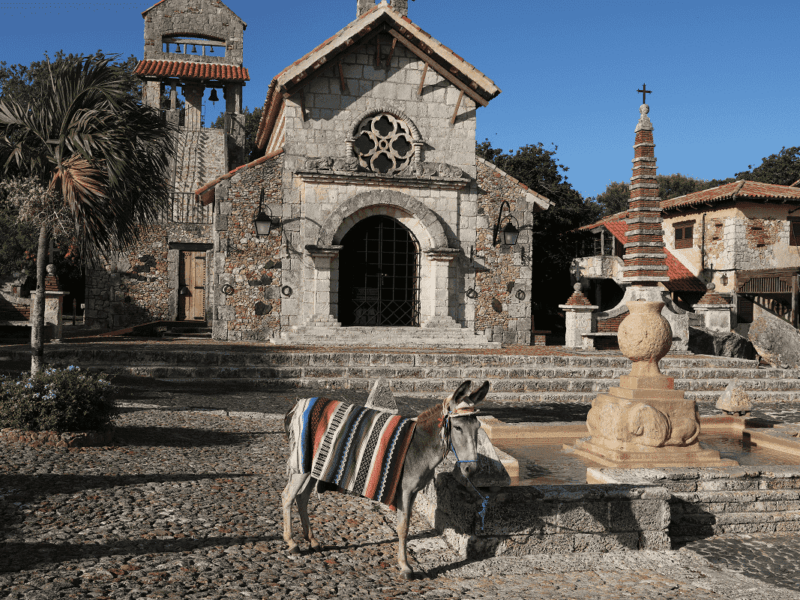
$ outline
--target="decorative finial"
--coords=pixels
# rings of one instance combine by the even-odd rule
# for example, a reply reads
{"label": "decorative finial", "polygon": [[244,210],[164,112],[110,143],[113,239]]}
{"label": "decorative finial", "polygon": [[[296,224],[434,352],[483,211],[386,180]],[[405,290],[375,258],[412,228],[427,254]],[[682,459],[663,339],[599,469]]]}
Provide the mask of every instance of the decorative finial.
{"label": "decorative finial", "polygon": [[56,267],[55,265],[51,263],[46,266],[46,271],[50,276],[54,276],[56,272]]}
{"label": "decorative finial", "polygon": [[713,292],[715,290],[716,286],[713,282],[709,282],[706,286],[706,288],[709,292]]}
{"label": "decorative finial", "polygon": [[578,282],[574,284],[573,288],[576,293],[580,293],[582,290],[582,286],[580,282]]}

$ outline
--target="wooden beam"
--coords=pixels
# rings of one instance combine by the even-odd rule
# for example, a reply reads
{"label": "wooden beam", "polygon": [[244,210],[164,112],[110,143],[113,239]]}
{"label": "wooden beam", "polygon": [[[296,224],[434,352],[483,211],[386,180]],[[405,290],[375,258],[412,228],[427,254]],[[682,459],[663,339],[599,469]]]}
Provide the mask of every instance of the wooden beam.
{"label": "wooden beam", "polygon": [[341,92],[349,94],[348,86],[344,77],[342,64],[340,60],[338,63],[338,71],[339,75]]}
{"label": "wooden beam", "polygon": [[421,96],[429,66],[427,62],[425,62],[425,64],[422,75],[418,90],[418,96]]}
{"label": "wooden beam", "polygon": [[381,50],[380,35],[379,35],[377,36],[376,37],[376,68],[380,68],[381,60]]}
{"label": "wooden beam", "polygon": [[298,97],[301,113],[302,121],[305,122],[306,120],[306,112],[305,103],[304,90],[301,89],[299,92],[299,99]]}
{"label": "wooden beam", "polygon": [[446,69],[433,60],[424,52],[418,48],[395,31],[391,29],[387,32],[396,39],[418,57],[427,63],[443,77],[449,81],[459,89],[463,91],[478,104],[484,107],[488,105],[488,101],[468,87],[468,85],[461,81],[453,75]]}
{"label": "wooden beam", "polygon": [[391,65],[391,61],[396,48],[397,40],[398,39],[393,39],[392,41],[392,45],[388,56],[386,60],[385,69],[389,69]]}
{"label": "wooden beam", "polygon": [[458,113],[458,111],[464,95],[464,91],[462,90],[461,89],[451,120],[451,127],[455,124]]}

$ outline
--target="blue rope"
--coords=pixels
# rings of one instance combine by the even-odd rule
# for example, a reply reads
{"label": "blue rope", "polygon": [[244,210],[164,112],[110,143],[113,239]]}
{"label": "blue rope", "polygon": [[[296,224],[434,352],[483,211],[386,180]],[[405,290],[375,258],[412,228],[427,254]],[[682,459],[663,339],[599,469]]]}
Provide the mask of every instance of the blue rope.
{"label": "blue rope", "polygon": [[[482,508],[478,513],[481,519],[481,531],[485,530],[484,529],[486,512],[488,507],[489,494],[484,497],[477,489],[469,478],[466,479],[479,498],[481,498],[482,504],[481,503]],[[456,459],[456,466],[460,463],[470,463],[477,462],[477,459],[473,460],[460,460],[451,440],[450,442],[450,448]]]}

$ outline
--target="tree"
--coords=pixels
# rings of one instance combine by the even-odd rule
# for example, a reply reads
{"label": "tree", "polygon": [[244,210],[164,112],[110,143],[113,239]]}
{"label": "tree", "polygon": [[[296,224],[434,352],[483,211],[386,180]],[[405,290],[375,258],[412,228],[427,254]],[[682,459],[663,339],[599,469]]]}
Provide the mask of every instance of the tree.
{"label": "tree", "polygon": [[[253,161],[263,155],[263,150],[259,150],[256,145],[256,140],[259,124],[262,114],[262,108],[256,108],[251,111],[245,106],[243,113],[245,121],[244,124],[245,140],[244,149],[244,157],[245,163]],[[224,114],[220,114],[214,123],[212,124],[212,128],[220,129],[224,129]]]}
{"label": "tree", "polygon": [[[718,186],[733,181],[733,179],[717,180],[702,180],[677,173],[669,175],[657,175],[657,180],[659,184],[659,197],[663,200],[670,199]],[[623,182],[611,182],[607,186],[605,191],[597,196],[594,201],[602,207],[602,217],[609,216],[627,210],[630,196],[630,188],[628,184]]]}
{"label": "tree", "polygon": [[735,178],[780,185],[790,185],[800,179],[800,147],[783,148],[778,152],[762,159],[762,164],[754,168],[748,164],[748,171],[736,173]]}
{"label": "tree", "polygon": [[22,103],[12,98],[0,99],[0,164],[5,177],[2,183],[8,198],[20,212],[20,220],[36,223],[39,230],[36,262],[37,272],[36,292],[32,314],[32,373],[38,372],[43,365],[44,287],[48,241],[52,235],[72,236],[85,256],[121,249],[135,242],[142,228],[155,221],[165,206],[169,191],[168,164],[174,150],[173,129],[153,110],[134,99],[123,69],[111,63],[112,58],[80,56],[58,62],[49,68],[46,80],[50,86],[43,86],[35,103]]}
{"label": "tree", "polygon": [[534,285],[532,291],[532,311],[547,322],[536,326],[549,326],[557,312],[557,305],[564,302],[571,293],[570,278],[570,266],[587,236],[576,229],[596,220],[601,214],[597,204],[582,197],[580,193],[573,189],[565,174],[569,168],[558,162],[556,156],[557,146],[547,150],[541,143],[521,147],[513,153],[504,153],[501,149],[492,147],[487,140],[477,145],[476,153],[526,185],[534,191],[550,199],[552,203],[548,210],[535,214],[531,261]]}

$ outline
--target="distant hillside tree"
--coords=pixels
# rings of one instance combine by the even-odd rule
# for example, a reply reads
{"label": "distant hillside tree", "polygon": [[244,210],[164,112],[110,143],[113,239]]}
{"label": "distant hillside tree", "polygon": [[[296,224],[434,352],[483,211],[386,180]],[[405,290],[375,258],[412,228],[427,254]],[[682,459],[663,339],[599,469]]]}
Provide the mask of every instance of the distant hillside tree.
{"label": "distant hillside tree", "polygon": [[773,154],[762,159],[761,165],[754,167],[748,164],[748,170],[736,173],[735,178],[780,185],[790,185],[800,179],[800,147],[783,147],[777,154]]}

